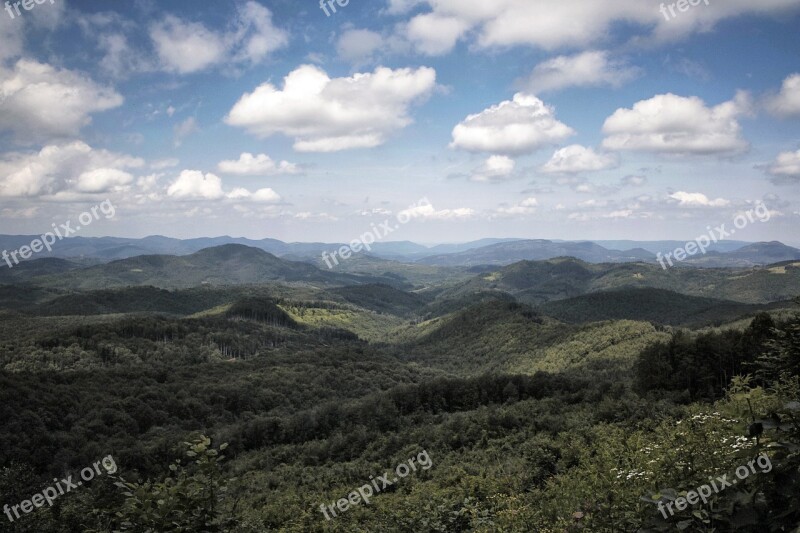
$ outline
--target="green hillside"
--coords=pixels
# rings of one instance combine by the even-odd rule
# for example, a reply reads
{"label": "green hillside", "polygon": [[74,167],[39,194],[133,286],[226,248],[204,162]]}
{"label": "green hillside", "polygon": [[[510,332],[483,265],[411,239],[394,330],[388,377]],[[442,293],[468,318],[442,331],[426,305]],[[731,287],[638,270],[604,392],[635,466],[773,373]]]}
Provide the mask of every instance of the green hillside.
{"label": "green hillside", "polygon": [[[298,267],[258,251],[237,247],[207,251],[186,258],[150,257],[105,265],[112,268],[150,265],[152,275],[176,268],[169,281],[199,285],[171,290],[146,285],[89,290],[32,285],[0,285],[0,500],[16,502],[37,493],[57,472],[76,471],[111,452],[127,485],[124,491],[108,476],[53,508],[41,509],[5,532],[136,531],[126,524],[150,524],[141,530],[248,533],[349,531],[466,532],[647,531],[652,523],[705,532],[705,515],[684,514],[668,523],[654,522],[653,484],[685,490],[779,442],[800,446],[800,433],[791,433],[786,409],[800,399],[796,382],[800,325],[791,303],[751,304],[685,293],[743,289],[751,300],[784,294],[794,283],[791,263],[763,270],[713,271],[682,269],[663,275],[645,265],[590,265],[569,259],[517,264],[409,292],[396,285]],[[789,509],[800,487],[796,456],[771,452],[780,483],[766,475],[714,499],[714,507],[700,507],[722,525],[739,519],[729,511],[751,494],[762,494],[752,516],[783,526],[800,520],[794,514],[771,515],[770,509]],[[318,506],[337,499],[425,449],[432,464],[333,521],[326,521]],[[215,285],[204,281],[227,268],[235,282],[270,277],[266,283]],[[761,418],[761,441],[741,438]],[[684,292],[648,286],[685,284]],[[693,458],[694,466],[683,465],[673,454]],[[108,283],[123,283],[129,274],[120,273]],[[197,522],[209,512],[211,527]],[[212,500],[200,487],[214,487]]]}
{"label": "green hillside", "polygon": [[641,263],[609,264],[589,264],[569,257],[545,261],[534,262],[524,261],[483,274],[442,292],[443,297],[454,298],[488,290],[497,290],[509,293],[522,302],[538,305],[551,301],[571,298],[588,293],[629,288],[651,288],[671,291],[686,295],[753,304],[762,304],[791,299],[800,294],[800,270],[795,263],[781,263],[765,267],[746,269],[706,269],[679,267],[663,270],[660,266]]}
{"label": "green hillside", "polygon": [[699,327],[708,324],[720,325],[774,306],[757,305],[689,296],[666,290],[646,288],[647,289],[625,289],[591,293],[572,298],[548,302],[536,308],[543,314],[569,323],[582,323],[609,320],[640,320],[667,325]]}
{"label": "green hillside", "polygon": [[54,276],[35,277],[32,281],[43,286],[62,287],[82,290],[134,286],[150,286],[168,289],[197,287],[203,285],[214,286],[282,282],[309,285],[342,285],[383,281],[375,278],[362,278],[353,275],[325,272],[307,263],[286,261],[259,249],[233,244],[203,250],[187,256],[140,256],[83,269],[71,271]]}

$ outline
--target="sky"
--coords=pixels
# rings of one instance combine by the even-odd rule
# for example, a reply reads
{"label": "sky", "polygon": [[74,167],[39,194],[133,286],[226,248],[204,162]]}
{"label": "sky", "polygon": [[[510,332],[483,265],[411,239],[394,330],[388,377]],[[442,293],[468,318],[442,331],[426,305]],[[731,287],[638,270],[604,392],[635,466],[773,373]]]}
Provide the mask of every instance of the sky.
{"label": "sky", "polygon": [[460,242],[484,238],[690,240],[755,208],[770,214],[741,227],[736,240],[800,242],[800,0],[689,0],[674,3],[645,0],[355,0],[318,4],[316,0],[130,0],[30,0],[6,3],[0,14],[0,234],[41,234],[108,199],[116,213],[80,229],[80,236],[173,237],[232,236],[306,242],[348,242],[388,219],[396,229],[390,239],[425,243]]}

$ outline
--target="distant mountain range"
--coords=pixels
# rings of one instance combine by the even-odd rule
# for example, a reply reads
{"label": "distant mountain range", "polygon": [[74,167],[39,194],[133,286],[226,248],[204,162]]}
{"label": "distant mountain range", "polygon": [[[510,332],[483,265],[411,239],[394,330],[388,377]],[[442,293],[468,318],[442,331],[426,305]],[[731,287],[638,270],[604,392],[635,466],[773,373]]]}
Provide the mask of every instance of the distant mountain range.
{"label": "distant mountain range", "polygon": [[86,267],[64,260],[50,258],[29,262],[13,269],[0,269],[0,283],[21,282],[34,282],[37,286],[83,290],[115,288],[134,286],[148,286],[172,289],[189,288],[204,285],[239,285],[273,283],[299,284],[317,286],[337,286],[370,283],[386,283],[393,280],[379,277],[359,276],[320,269],[308,263],[284,260],[260,249],[236,244],[229,244],[204,249],[192,254],[183,256],[163,255],[144,255]]}
{"label": "distant mountain range", "polygon": [[591,242],[562,242],[558,243],[545,240],[517,240],[519,241],[503,242],[461,252],[431,256],[419,260],[420,263],[441,266],[456,266],[505,265],[524,260],[530,260],[534,261],[552,259],[558,257],[572,257],[594,263],[636,262],[640,261],[651,262],[655,260],[655,255],[643,249],[634,249],[626,251],[610,250]]}
{"label": "distant mountain range", "polygon": [[[588,241],[584,242],[512,239],[483,239],[461,244],[443,244],[430,247],[407,241],[373,243],[371,252],[359,254],[380,259],[433,266],[463,267],[502,266],[525,260],[539,261],[562,257],[572,257],[591,263],[656,262],[656,253],[665,254],[685,245],[683,241]],[[139,239],[106,237],[98,238],[75,237],[58,242],[51,253],[41,252],[35,258],[53,257],[77,261],[82,265],[102,263],[143,256],[160,255],[186,256],[205,249],[228,245],[240,245],[262,250],[277,257],[302,262],[313,262],[318,265],[322,252],[331,252],[346,244],[340,243],[288,243],[274,239],[255,240],[225,236],[212,238],[176,239],[160,236],[152,236]],[[779,242],[749,243],[738,241],[723,241],[712,246],[706,254],[689,258],[680,265],[703,267],[750,267],[800,259],[800,250]],[[37,237],[0,235],[0,250],[12,251],[29,244]],[[54,264],[46,265],[40,263],[36,268],[52,268]]]}

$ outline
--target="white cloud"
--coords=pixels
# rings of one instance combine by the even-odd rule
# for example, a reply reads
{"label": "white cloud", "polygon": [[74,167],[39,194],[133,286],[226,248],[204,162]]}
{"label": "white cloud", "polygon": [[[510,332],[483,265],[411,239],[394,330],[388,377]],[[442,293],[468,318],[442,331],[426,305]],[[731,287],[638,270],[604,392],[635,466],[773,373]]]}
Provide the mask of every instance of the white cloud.
{"label": "white cloud", "polygon": [[530,76],[520,84],[529,92],[536,93],[559,90],[568,87],[608,86],[619,87],[635,78],[639,74],[639,69],[629,66],[626,62],[611,59],[609,53],[605,51],[588,51],[571,56],[559,56],[537,65]]}
{"label": "white cloud", "polygon": [[261,62],[273,52],[282,48],[288,44],[288,33],[274,26],[271,11],[256,1],[248,1],[237,10],[236,30],[225,36],[229,46],[236,52],[233,58],[234,61],[241,62],[247,61],[254,65]]}
{"label": "white cloud", "polygon": [[430,204],[426,203],[403,210],[398,214],[398,219],[408,218],[410,219],[433,220],[449,220],[468,219],[474,217],[476,213],[473,209],[468,208],[464,208],[437,210]]}
{"label": "white cloud", "polygon": [[85,143],[78,141],[61,145],[49,145],[34,153],[10,153],[0,156],[0,197],[37,197],[69,192],[78,193],[102,193],[118,190],[130,184],[134,178],[124,170],[143,167],[145,162],[141,159],[104,150],[95,150]]}
{"label": "white cloud", "polygon": [[167,15],[162,22],[152,26],[150,30],[150,36],[154,44],[156,51],[164,69],[182,74],[186,74],[203,70],[222,61],[225,57],[227,48],[223,37],[199,23],[185,22],[172,15]]}
{"label": "white cloud", "polygon": [[153,61],[145,57],[132,47],[130,45],[127,37],[122,33],[103,33],[98,36],[98,48],[106,53],[98,64],[102,69],[119,79],[131,73],[141,73],[155,71],[155,65]]}
{"label": "white cloud", "polygon": [[91,114],[122,106],[123,98],[111,88],[100,86],[90,79],[78,73],[29,60],[19,60],[11,70],[0,67],[0,129],[13,132],[17,140],[24,143],[75,137],[83,127],[91,123]]}
{"label": "white cloud", "polygon": [[507,156],[493,155],[488,158],[481,166],[474,170],[471,177],[472,181],[482,182],[501,181],[508,178],[513,175],[516,165],[515,161]]}
{"label": "white cloud", "polygon": [[284,161],[277,163],[266,154],[259,154],[255,156],[246,152],[241,154],[239,160],[227,160],[223,161],[218,164],[218,169],[221,173],[245,176],[259,176],[283,174],[295,174],[300,171],[295,164]]}
{"label": "white cloud", "polygon": [[338,221],[338,218],[329,214],[325,212],[320,213],[304,212],[299,212],[294,214],[294,218],[305,221],[308,220],[334,221]]}
{"label": "white cloud", "polygon": [[603,142],[605,148],[611,150],[647,151],[666,154],[676,154],[717,155],[743,152],[750,146],[741,136],[741,127],[737,119],[750,112],[751,105],[747,94],[740,92],[735,99],[710,108],[699,97],[684,97],[671,94],[657,95],[650,99],[637,102],[632,109],[619,109],[604,122],[603,131],[607,136]]}
{"label": "white cloud", "polygon": [[538,200],[533,197],[529,197],[518,204],[510,207],[501,207],[496,210],[497,214],[504,215],[526,215],[535,213],[538,206]]}
{"label": "white cloud", "polygon": [[346,61],[353,62],[358,62],[367,60],[373,57],[373,55],[383,47],[384,43],[382,36],[378,33],[364,29],[347,29],[339,38],[336,46],[339,57]]}
{"label": "white cloud", "polygon": [[777,183],[795,183],[800,181],[800,150],[793,152],[783,152],[779,154],[776,160],[768,169],[768,173],[772,175]]}
{"label": "white cloud", "polygon": [[670,195],[670,198],[679,202],[678,205],[682,207],[725,207],[730,205],[730,201],[720,198],[713,200],[709,199],[705,194],[699,193],[690,193],[682,191],[679,191]]}
{"label": "white cloud", "polygon": [[178,199],[196,199],[215,200],[225,198],[225,194],[222,188],[222,180],[215,175],[209,173],[204,175],[202,172],[193,170],[184,170],[174,182],[170,184],[167,190],[168,196]]}
{"label": "white cloud", "polygon": [[159,180],[165,175],[162,173],[154,173],[149,175],[140,177],[137,181],[137,185],[142,192],[149,192],[153,190],[157,187]]}
{"label": "white cloud", "polygon": [[76,190],[80,192],[91,193],[100,193],[105,192],[117,187],[122,187],[128,185],[134,181],[134,177],[130,173],[111,168],[100,168],[82,173],[78,178],[76,185]]}
{"label": "white cloud", "polygon": [[[45,8],[26,11],[19,3],[14,10],[13,1],[0,7],[0,64],[4,61],[22,56],[25,50],[25,35],[32,28],[45,30],[49,33],[61,24],[64,18],[65,7],[64,2],[50,3]],[[16,15],[16,9],[20,9],[20,15]],[[11,9],[11,14],[8,13],[7,9]]]}
{"label": "white cloud", "polygon": [[237,188],[232,192],[227,195],[228,198],[237,200],[241,200],[245,199],[257,203],[278,203],[282,198],[271,188],[263,188],[251,193],[245,189],[241,188]]}
{"label": "white cloud", "polygon": [[269,83],[264,83],[251,93],[243,95],[224,120],[230,125],[241,127],[259,137],[267,137],[278,133],[295,138],[294,150],[305,152],[332,152],[356,148],[369,148],[384,144],[390,133],[408,126],[412,121],[408,114],[408,108],[414,102],[428,96],[435,87],[436,71],[430,68],[392,70],[384,67],[377,68],[373,73],[359,73],[347,78],[330,78],[321,68],[305,64],[292,72],[285,78],[282,90]]}
{"label": "white cloud", "polygon": [[[612,2],[599,2],[592,0],[496,0],[490,2],[483,0],[390,0],[389,13],[406,13],[419,4],[427,5],[431,11],[413,17],[433,16],[443,19],[453,19],[466,28],[461,33],[474,32],[476,45],[483,48],[527,45],[547,49],[570,47],[586,47],[606,39],[616,25],[625,25],[636,37],[664,41],[671,41],[693,33],[710,31],[718,22],[743,15],[778,14],[797,8],[797,0],[730,0],[710,6],[696,6],[674,18],[667,20],[659,10],[659,6],[639,0],[616,0]],[[437,37],[424,32],[418,36],[419,45],[427,46],[430,36],[435,43]],[[447,30],[449,40],[453,39],[451,30]],[[442,37],[442,43],[450,42]]]}
{"label": "white cloud", "polygon": [[450,147],[476,152],[487,152],[499,154],[520,154],[531,153],[546,145],[560,141],[576,133],[571,128],[556,120],[553,109],[547,106],[535,96],[517,92],[512,101],[504,101],[477,114],[471,115],[455,127],[452,133],[453,141]]}
{"label": "white cloud", "polygon": [[771,113],[781,117],[795,117],[800,116],[800,73],[795,73],[786,78],[782,84],[782,88],[779,94],[767,100],[767,107]]}
{"label": "white cloud", "polygon": [[374,215],[388,216],[392,214],[392,211],[386,209],[380,208],[373,208],[371,209],[362,210],[358,213],[362,216],[376,216]]}
{"label": "white cloud", "polygon": [[163,69],[181,74],[186,74],[201,71],[224,62],[237,63],[248,62],[252,64],[260,63],[271,53],[285,46],[288,42],[288,34],[273,25],[271,12],[265,7],[254,1],[249,1],[238,8],[236,21],[231,30],[225,33],[217,32],[208,28],[200,23],[184,21],[172,15],[165,16],[164,20],[150,27],[150,36]]}
{"label": "white cloud", "polygon": [[571,145],[556,151],[551,158],[541,169],[542,172],[549,173],[562,173],[566,174],[599,171],[617,167],[619,164],[618,158],[610,154],[598,154],[592,148],[588,148],[580,145]]}
{"label": "white cloud", "polygon": [[280,201],[281,197],[271,188],[265,188],[252,192],[243,188],[236,188],[229,192],[225,192],[221,178],[213,174],[194,170],[183,170],[177,178],[167,187],[167,196],[179,200],[218,200],[227,199],[235,201],[245,201],[259,203],[275,203]]}
{"label": "white cloud", "polygon": [[448,53],[454,48],[459,38],[461,38],[469,28],[469,23],[457,17],[445,16],[433,13],[417,15],[408,24],[404,32],[406,38],[411,41],[418,52],[426,55],[435,56]]}

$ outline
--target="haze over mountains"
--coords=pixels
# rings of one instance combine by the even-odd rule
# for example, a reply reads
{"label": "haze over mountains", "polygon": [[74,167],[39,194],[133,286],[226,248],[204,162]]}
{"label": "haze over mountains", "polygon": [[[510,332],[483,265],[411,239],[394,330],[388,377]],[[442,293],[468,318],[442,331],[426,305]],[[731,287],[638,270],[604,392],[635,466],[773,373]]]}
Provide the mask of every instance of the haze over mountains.
{"label": "haze over mountains", "polygon": [[[372,245],[372,250],[361,254],[382,259],[436,266],[471,267],[486,265],[506,265],[525,260],[537,261],[563,257],[572,257],[591,263],[656,262],[656,253],[664,255],[686,245],[683,241],[584,241],[580,242],[497,238],[477,240],[465,243],[427,246],[407,241],[379,242]],[[263,250],[278,257],[300,261],[318,262],[323,251],[329,253],[347,244],[341,243],[288,243],[274,239],[253,240],[244,238],[222,237],[187,239],[183,240],[159,236],[150,236],[140,239],[107,237],[97,238],[75,237],[58,242],[51,253],[44,251],[34,257],[53,257],[90,262],[106,262],[146,255],[189,255],[204,249],[232,244],[242,245]],[[690,257],[682,263],[703,267],[747,267],[800,259],[800,250],[779,242],[748,243],[741,241],[721,241],[710,246],[706,254]],[[0,235],[0,250],[12,251],[29,244],[36,236],[20,236]]]}

